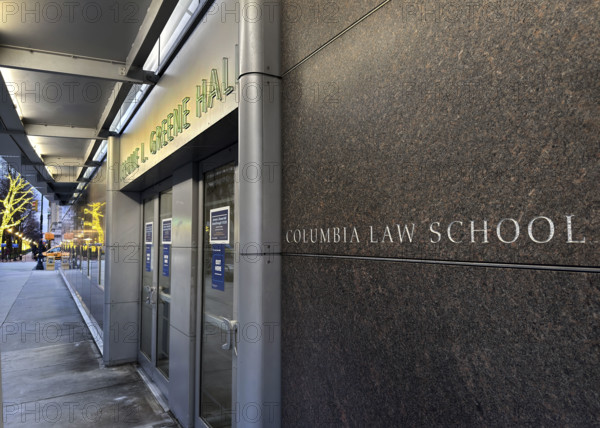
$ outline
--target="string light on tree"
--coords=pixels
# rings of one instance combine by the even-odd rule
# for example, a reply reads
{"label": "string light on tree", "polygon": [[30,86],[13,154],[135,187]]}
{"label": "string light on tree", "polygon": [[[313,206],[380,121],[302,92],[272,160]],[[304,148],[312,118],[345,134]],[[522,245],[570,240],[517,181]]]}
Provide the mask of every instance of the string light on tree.
{"label": "string light on tree", "polygon": [[89,226],[98,233],[98,243],[103,244],[104,242],[104,231],[101,224],[101,218],[105,217],[100,212],[101,208],[106,204],[104,203],[99,202],[87,204],[91,209],[84,208],[84,214],[90,214],[92,217],[92,221],[85,221],[83,226]]}
{"label": "string light on tree", "polygon": [[0,214],[1,218],[0,227],[0,237],[2,237],[5,230],[15,227],[21,223],[27,217],[20,215],[26,211],[33,198],[33,192],[29,183],[18,174],[15,178],[10,175],[5,176],[9,182],[8,191],[5,198],[0,200]]}

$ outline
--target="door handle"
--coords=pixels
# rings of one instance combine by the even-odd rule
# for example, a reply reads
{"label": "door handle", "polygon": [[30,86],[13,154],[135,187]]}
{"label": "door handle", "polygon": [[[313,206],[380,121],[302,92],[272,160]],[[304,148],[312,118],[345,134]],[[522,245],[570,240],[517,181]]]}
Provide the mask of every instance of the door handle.
{"label": "door handle", "polygon": [[165,287],[159,287],[159,291],[160,303],[171,303],[171,297],[170,292],[168,293],[164,293]]}
{"label": "door handle", "polygon": [[226,335],[226,343],[222,345],[222,350],[228,350],[232,349],[232,344],[235,350],[235,344],[236,336],[238,329],[238,322],[234,320],[230,320],[224,317],[220,317],[223,324],[225,328],[224,328]]}
{"label": "door handle", "polygon": [[153,298],[152,299],[155,290],[154,287],[146,286],[143,288],[146,290],[147,294],[145,301],[146,304],[151,305],[154,303]]}

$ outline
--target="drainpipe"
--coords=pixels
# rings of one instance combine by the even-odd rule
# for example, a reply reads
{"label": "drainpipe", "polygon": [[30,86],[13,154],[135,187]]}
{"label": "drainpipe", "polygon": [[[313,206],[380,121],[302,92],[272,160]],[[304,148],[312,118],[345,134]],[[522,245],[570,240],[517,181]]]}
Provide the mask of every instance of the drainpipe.
{"label": "drainpipe", "polygon": [[[239,77],[239,204],[239,249],[238,282],[239,298],[238,313],[239,331],[237,379],[238,427],[281,427],[281,169],[281,112],[280,1],[266,0],[241,0],[239,32],[240,44]],[[261,328],[261,340],[256,340],[256,326]],[[254,418],[256,409],[260,411],[260,418]]]}

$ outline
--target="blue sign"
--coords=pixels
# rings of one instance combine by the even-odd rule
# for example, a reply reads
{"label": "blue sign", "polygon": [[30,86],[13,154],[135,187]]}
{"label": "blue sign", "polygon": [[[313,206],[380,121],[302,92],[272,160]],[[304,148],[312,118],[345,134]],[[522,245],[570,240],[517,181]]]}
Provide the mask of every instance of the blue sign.
{"label": "blue sign", "polygon": [[13,249],[14,248],[18,248],[18,244],[12,244]]}
{"label": "blue sign", "polygon": [[162,220],[162,243],[165,244],[171,244],[172,242],[172,220],[173,219],[170,218]]}
{"label": "blue sign", "polygon": [[162,262],[162,272],[163,276],[169,276],[170,256],[170,245],[164,245],[163,247]]}
{"label": "blue sign", "polygon": [[1,246],[2,247],[6,247],[6,243],[2,243]]}
{"label": "blue sign", "polygon": [[151,256],[152,244],[146,244],[145,261],[145,268],[147,272],[151,272],[152,271],[151,260]]}
{"label": "blue sign", "polygon": [[229,244],[229,228],[230,206],[210,210],[210,244]]}
{"label": "blue sign", "polygon": [[221,291],[225,291],[225,245],[221,244],[212,245],[213,252],[212,259],[212,289]]}

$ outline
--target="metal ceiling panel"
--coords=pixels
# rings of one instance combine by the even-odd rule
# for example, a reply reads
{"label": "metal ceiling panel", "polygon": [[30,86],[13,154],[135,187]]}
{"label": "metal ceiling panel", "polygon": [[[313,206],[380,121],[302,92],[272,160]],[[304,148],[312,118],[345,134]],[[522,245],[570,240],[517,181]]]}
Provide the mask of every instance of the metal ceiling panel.
{"label": "metal ceiling panel", "polygon": [[101,60],[67,54],[42,51],[19,47],[0,46],[0,56],[3,66],[7,68],[53,73],[114,81],[126,81],[136,83],[145,83],[147,75],[150,82],[155,81],[156,77],[153,73],[138,72],[137,76],[127,76],[126,71],[126,65],[120,62]]}
{"label": "metal ceiling panel", "polygon": [[0,44],[4,45],[17,46],[125,62],[152,0],[141,0],[120,2],[102,1],[59,2],[48,0],[39,0],[34,2],[3,2],[3,20],[0,35]]}
{"label": "metal ceiling panel", "polygon": [[90,146],[96,140],[86,139],[69,139],[49,137],[28,136],[29,140],[35,150],[46,158],[47,156],[56,157],[64,157],[77,158],[83,160]]}
{"label": "metal ceiling panel", "polygon": [[157,83],[158,75],[142,70],[143,65],[177,4],[177,0],[142,0],[119,2],[103,2],[84,0],[80,2],[57,2],[50,0],[41,0],[34,2],[2,2],[0,34],[0,65],[5,64],[0,71],[0,155],[12,156],[22,173],[30,177],[44,193],[56,193],[63,204],[68,202],[84,172],[98,163],[94,156],[103,139],[108,136],[108,128],[119,111],[133,82]]}
{"label": "metal ceiling panel", "polygon": [[103,80],[85,78],[39,72],[0,68],[5,81],[8,92],[15,95],[26,123],[95,128],[116,83]]}
{"label": "metal ceiling panel", "polygon": [[20,161],[21,151],[10,136],[5,134],[0,134],[0,156],[7,157],[18,157]]}
{"label": "metal ceiling panel", "polygon": [[29,136],[54,137],[77,139],[90,139],[107,138],[110,134],[105,131],[101,137],[95,128],[83,128],[67,126],[38,125],[34,124],[27,124],[23,127],[25,128],[25,133]]}

